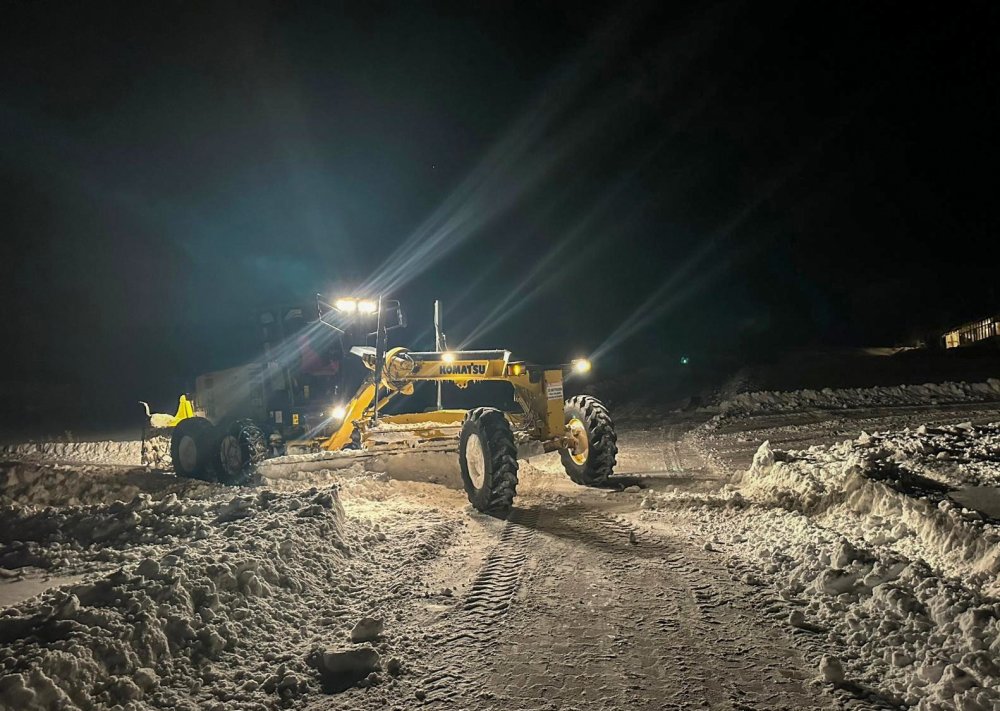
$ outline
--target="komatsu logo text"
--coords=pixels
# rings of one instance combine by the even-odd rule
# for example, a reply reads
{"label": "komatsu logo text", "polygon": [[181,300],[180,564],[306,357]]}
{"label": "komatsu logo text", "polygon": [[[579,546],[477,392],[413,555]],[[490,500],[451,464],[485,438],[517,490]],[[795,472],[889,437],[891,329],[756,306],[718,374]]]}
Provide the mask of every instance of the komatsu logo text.
{"label": "komatsu logo text", "polygon": [[439,366],[439,374],[444,375],[486,375],[487,366],[484,364],[474,364],[451,364]]}

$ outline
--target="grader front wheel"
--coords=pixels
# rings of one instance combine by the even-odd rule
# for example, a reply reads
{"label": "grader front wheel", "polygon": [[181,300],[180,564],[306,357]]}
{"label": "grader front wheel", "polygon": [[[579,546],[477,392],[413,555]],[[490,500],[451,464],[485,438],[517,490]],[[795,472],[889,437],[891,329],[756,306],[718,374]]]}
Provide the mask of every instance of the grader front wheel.
{"label": "grader front wheel", "polygon": [[469,411],[463,423],[459,443],[459,460],[464,487],[471,503],[479,511],[502,518],[506,517],[512,507],[517,485],[517,452],[510,425],[501,410],[488,407],[481,407]]}
{"label": "grader front wheel", "polygon": [[568,476],[578,484],[596,487],[606,486],[616,463],[617,449],[617,436],[608,410],[598,399],[581,394],[566,401],[564,410],[567,432],[573,443],[572,447],[560,450],[561,459]]}

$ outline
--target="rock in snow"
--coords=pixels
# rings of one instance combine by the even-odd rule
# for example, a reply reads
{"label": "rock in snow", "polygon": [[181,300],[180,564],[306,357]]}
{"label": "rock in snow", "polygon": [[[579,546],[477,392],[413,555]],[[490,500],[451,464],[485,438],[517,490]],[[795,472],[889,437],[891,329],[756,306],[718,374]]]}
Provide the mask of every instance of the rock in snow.
{"label": "rock in snow", "polygon": [[324,689],[331,693],[342,691],[356,684],[381,668],[380,656],[374,648],[367,646],[337,651],[318,649],[311,654],[308,661],[320,674]]}
{"label": "rock in snow", "polygon": [[364,617],[354,627],[351,632],[350,637],[351,641],[355,643],[371,642],[378,638],[383,632],[384,625],[382,620],[370,617]]}
{"label": "rock in snow", "polygon": [[820,661],[819,670],[824,681],[836,685],[842,684],[845,678],[844,671],[841,661],[837,657],[830,655],[824,655]]}

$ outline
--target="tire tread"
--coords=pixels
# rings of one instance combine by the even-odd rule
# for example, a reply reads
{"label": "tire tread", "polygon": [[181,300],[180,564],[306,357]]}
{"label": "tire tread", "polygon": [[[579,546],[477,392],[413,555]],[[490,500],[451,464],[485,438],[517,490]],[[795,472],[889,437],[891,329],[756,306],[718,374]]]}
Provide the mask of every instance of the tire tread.
{"label": "tire tread", "polygon": [[488,407],[478,407],[469,411],[466,415],[463,425],[471,420],[477,422],[480,430],[484,433],[490,451],[490,476],[486,478],[490,486],[486,503],[480,509],[485,513],[502,517],[506,516],[512,508],[518,481],[517,450],[509,423],[503,413],[499,409]]}
{"label": "tire tread", "polygon": [[584,415],[584,424],[589,434],[589,454],[586,464],[582,467],[573,462],[567,449],[560,451],[565,470],[571,479],[577,484],[596,487],[606,486],[617,462],[617,436],[611,416],[605,405],[595,398],[587,395],[577,395],[566,400],[565,405],[567,412],[572,408]]}

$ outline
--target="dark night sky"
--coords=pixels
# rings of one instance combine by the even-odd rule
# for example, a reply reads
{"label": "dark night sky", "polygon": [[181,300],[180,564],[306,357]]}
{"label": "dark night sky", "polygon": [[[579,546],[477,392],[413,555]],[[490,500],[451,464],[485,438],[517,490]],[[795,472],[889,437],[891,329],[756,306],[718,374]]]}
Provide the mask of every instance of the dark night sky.
{"label": "dark night sky", "polygon": [[451,342],[508,347],[533,360],[560,359],[586,351],[616,363],[649,352],[752,353],[765,344],[883,344],[998,309],[995,208],[998,110],[998,12],[991,3],[914,4],[910,3],[644,3],[581,9],[580,3],[97,3],[7,3],[0,38],[0,204],[3,216],[2,293],[7,321],[2,381],[69,383],[101,393],[111,408],[142,396],[169,398],[183,378],[252,357],[247,319],[255,307],[378,284],[406,302],[414,342],[425,336],[432,298],[443,299]]}

